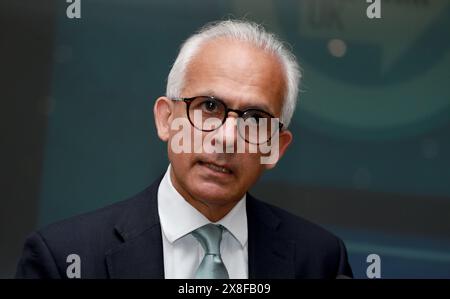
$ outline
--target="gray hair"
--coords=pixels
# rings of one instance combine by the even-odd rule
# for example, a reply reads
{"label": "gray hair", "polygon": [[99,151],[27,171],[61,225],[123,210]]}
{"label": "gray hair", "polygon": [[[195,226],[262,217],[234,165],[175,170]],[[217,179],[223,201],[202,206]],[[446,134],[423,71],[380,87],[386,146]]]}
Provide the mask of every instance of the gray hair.
{"label": "gray hair", "polygon": [[216,38],[223,37],[248,42],[270,53],[273,53],[280,60],[285,74],[286,84],[280,121],[287,127],[291,121],[296,105],[301,74],[300,68],[295,57],[279,39],[272,33],[267,32],[262,26],[255,23],[238,20],[226,20],[208,24],[186,40],[181,47],[180,51],[172,67],[168,77],[166,92],[166,96],[170,98],[179,98],[184,87],[185,76],[187,68],[192,59],[198,51],[201,45],[205,42]]}

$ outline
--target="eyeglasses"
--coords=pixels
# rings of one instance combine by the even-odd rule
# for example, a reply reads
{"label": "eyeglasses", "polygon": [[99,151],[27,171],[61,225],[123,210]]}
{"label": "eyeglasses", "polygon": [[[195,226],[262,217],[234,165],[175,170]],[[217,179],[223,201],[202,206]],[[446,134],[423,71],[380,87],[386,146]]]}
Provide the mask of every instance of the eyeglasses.
{"label": "eyeglasses", "polygon": [[226,122],[229,112],[235,112],[239,117],[237,123],[238,133],[246,142],[254,144],[260,144],[268,142],[275,134],[283,128],[283,124],[271,114],[262,110],[253,108],[242,110],[231,109],[221,100],[211,96],[195,96],[197,97],[174,99],[175,100],[183,100],[186,104],[186,112],[191,125],[197,129],[206,132],[210,132],[216,130]]}

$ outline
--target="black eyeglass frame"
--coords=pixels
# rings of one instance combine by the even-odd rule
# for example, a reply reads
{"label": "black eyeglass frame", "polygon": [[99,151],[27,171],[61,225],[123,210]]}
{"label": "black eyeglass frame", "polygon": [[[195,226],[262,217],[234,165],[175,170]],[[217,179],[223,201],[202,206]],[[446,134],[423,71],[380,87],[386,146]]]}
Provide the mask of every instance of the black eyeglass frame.
{"label": "black eyeglass frame", "polygon": [[[250,111],[258,111],[263,113],[271,117],[272,118],[276,118],[272,114],[268,112],[261,109],[255,108],[249,108],[244,110],[234,109],[229,108],[223,101],[215,97],[211,96],[193,96],[195,97],[185,98],[173,99],[174,101],[178,101],[183,100],[186,104],[186,112],[189,119],[189,120],[194,127],[202,131],[209,132],[210,132],[215,130],[219,128],[215,128],[210,130],[206,130],[198,128],[195,126],[190,118],[190,116],[189,112],[190,106],[193,101],[198,98],[208,98],[215,101],[220,102],[225,108],[225,113],[221,125],[223,125],[228,117],[229,112],[234,112],[241,118],[246,119],[244,115]],[[284,125],[283,123],[279,122],[279,128],[280,132],[283,129]]]}

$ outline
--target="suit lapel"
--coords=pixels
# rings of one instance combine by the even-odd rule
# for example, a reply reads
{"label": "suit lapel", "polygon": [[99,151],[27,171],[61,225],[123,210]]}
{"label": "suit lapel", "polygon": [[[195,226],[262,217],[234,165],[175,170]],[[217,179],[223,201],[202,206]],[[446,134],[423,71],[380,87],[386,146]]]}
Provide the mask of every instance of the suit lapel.
{"label": "suit lapel", "polygon": [[106,253],[106,263],[110,278],[164,278],[164,272],[162,236],[158,213],[157,202],[157,191],[161,178],[134,198],[130,209],[124,210],[120,219],[115,226],[115,232],[119,238],[123,241],[120,245],[112,249]]}
{"label": "suit lapel", "polygon": [[164,272],[163,255],[161,230],[159,225],[155,225],[132,240],[126,242],[117,248],[108,253],[106,259],[109,273],[111,278],[164,278]]}
{"label": "suit lapel", "polygon": [[247,209],[249,240],[248,248],[249,262],[249,278],[258,279],[281,278],[295,278],[294,258],[295,248],[295,242],[284,238],[280,236],[277,230],[281,223],[279,218],[265,205],[248,194],[247,199]]}

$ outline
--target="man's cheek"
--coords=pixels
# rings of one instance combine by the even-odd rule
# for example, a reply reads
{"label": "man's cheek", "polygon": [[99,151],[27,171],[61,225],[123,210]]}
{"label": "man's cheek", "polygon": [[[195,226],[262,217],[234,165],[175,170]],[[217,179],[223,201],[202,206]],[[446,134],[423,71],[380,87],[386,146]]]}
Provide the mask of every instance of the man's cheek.
{"label": "man's cheek", "polygon": [[255,173],[259,173],[260,163],[259,163],[261,155],[259,154],[252,154],[246,153],[248,154],[237,154],[238,156],[237,163],[236,163],[238,171],[238,174],[242,176],[248,176]]}

